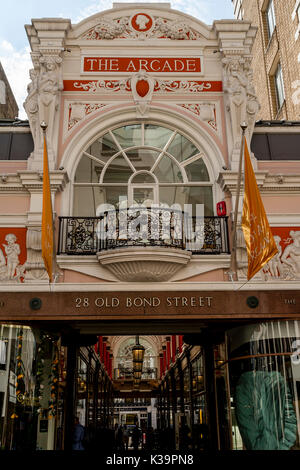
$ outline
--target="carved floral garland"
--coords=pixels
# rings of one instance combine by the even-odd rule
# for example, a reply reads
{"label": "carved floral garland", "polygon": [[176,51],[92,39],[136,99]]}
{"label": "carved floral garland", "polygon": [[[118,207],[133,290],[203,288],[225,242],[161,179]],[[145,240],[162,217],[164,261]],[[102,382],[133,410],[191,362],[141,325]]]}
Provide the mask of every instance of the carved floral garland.
{"label": "carved floral garland", "polygon": [[[180,106],[190,111],[195,114],[201,118],[201,104],[199,103],[194,103],[192,104],[178,104],[178,106]],[[214,120],[208,120],[204,119],[216,132],[217,130],[216,113],[216,109],[214,105],[213,108]]]}
{"label": "carved floral garland", "polygon": [[160,39],[183,40],[196,40],[202,37],[201,35],[187,24],[179,20],[171,21],[159,17],[155,19],[154,26],[150,32],[136,31],[131,28],[130,21],[130,17],[125,17],[114,20],[103,19],[95,26],[82,35],[81,38],[87,40],[111,40],[117,38],[125,39],[128,38],[141,38],[143,39],[153,37]]}
{"label": "carved floral garland", "polygon": [[72,116],[72,108],[73,104],[70,104],[69,107],[68,128],[68,130],[72,129],[82,118],[103,107],[107,105],[100,103],[82,103],[83,112],[84,116],[82,114],[79,118],[79,116]]}
{"label": "carved floral garland", "polygon": [[[155,80],[154,92],[181,92],[196,93],[205,91],[210,90],[212,86],[211,83],[202,81],[188,81],[174,80],[176,81],[168,80]],[[84,91],[88,91],[94,93],[100,90],[109,92],[113,91],[115,92],[124,91],[129,92],[131,91],[130,78],[118,81],[119,80],[110,80],[112,81],[104,80],[92,81],[87,83],[77,82],[74,83],[74,88],[80,89]]]}

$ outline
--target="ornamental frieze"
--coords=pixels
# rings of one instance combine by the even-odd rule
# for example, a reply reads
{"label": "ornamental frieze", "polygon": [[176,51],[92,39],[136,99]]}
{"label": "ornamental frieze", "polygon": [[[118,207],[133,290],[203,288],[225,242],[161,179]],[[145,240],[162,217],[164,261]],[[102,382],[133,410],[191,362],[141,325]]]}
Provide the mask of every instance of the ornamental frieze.
{"label": "ornamental frieze", "polygon": [[69,105],[68,114],[68,130],[70,130],[79,122],[88,115],[95,111],[96,111],[107,105],[100,103],[72,103]]}
{"label": "ornamental frieze", "polygon": [[[212,92],[222,92],[222,81],[209,81],[187,80],[170,80],[156,79],[153,91],[159,93],[166,93],[170,92],[174,93],[189,93]],[[91,93],[104,92],[131,92],[131,78],[118,80],[64,80],[64,91],[82,91]]]}
{"label": "ornamental frieze", "polygon": [[141,12],[130,17],[128,16],[112,20],[108,19],[102,19],[97,25],[90,29],[81,36],[81,39],[88,40],[112,40],[117,38],[124,39],[146,39],[151,38],[177,40],[196,40],[202,37],[201,34],[196,31],[185,22],[176,20],[171,20],[160,17],[152,17],[151,15]]}
{"label": "ornamental frieze", "polygon": [[25,277],[26,255],[26,228],[1,228],[0,233],[0,282],[23,282]]}
{"label": "ornamental frieze", "polygon": [[[278,251],[278,253],[267,263],[264,266],[253,279],[255,280],[272,281],[295,281],[300,279],[300,227],[273,227],[271,228]],[[246,249],[243,238],[239,235],[239,257],[240,259],[238,273],[240,281],[247,279],[247,258]]]}
{"label": "ornamental frieze", "polygon": [[216,131],[218,130],[217,126],[216,111],[216,107],[214,104],[208,103],[202,102],[204,103],[177,104],[180,106],[188,110],[194,114],[195,114],[202,120],[206,122]]}

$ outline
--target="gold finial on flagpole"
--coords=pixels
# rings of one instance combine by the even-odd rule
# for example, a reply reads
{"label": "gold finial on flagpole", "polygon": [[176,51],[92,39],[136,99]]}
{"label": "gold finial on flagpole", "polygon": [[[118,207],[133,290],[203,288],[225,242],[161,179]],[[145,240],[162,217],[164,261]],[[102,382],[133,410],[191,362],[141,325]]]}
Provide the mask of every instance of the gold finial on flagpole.
{"label": "gold finial on flagpole", "polygon": [[45,121],[42,121],[40,125],[41,129],[42,127],[43,132],[45,132],[48,126],[47,125]]}

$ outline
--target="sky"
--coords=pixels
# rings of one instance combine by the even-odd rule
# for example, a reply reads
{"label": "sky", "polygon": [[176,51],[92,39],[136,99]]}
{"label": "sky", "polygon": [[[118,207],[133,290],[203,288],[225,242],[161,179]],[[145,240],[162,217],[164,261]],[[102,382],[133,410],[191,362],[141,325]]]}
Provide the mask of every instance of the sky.
{"label": "sky", "polygon": [[[31,24],[31,18],[54,17],[70,18],[74,25],[87,17],[104,10],[112,8],[113,0],[52,0],[46,3],[39,0],[16,0],[12,1],[2,0],[0,19],[0,60],[7,76],[19,107],[19,119],[27,119],[23,106],[27,93],[27,86],[29,82],[29,70],[32,66],[30,55],[30,49],[24,25]],[[231,0],[170,0],[171,7],[195,17],[208,24],[212,24],[215,19],[233,18],[233,8]],[[127,3],[123,0],[116,0],[120,3]],[[144,3],[137,0],[134,3]],[[158,0],[155,2],[162,3]],[[156,3],[149,1],[148,3]]]}

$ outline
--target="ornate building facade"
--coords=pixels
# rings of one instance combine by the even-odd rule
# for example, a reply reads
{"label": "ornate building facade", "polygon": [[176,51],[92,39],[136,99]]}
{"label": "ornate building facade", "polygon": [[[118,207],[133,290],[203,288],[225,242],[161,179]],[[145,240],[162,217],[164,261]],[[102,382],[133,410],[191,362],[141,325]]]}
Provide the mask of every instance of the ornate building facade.
{"label": "ornate building facade", "polygon": [[[127,399],[136,411],[139,397],[144,399],[138,422],[159,428],[160,444],[179,450],[281,449],[297,447],[299,415],[298,345],[299,339],[299,240],[300,228],[299,211],[300,163],[296,157],[289,161],[277,155],[277,137],[297,135],[297,125],[272,127],[265,122],[255,123],[261,106],[254,89],[251,52],[257,30],[249,21],[219,20],[209,26],[164,4],[117,4],[110,10],[101,12],[75,25],[66,19],[34,19],[26,28],[33,61],[25,104],[29,122],[0,126],[0,139],[16,141],[0,162],[0,236],[1,402],[2,406],[1,445],[8,449],[71,449],[74,414],[78,416],[93,435],[108,437],[116,419],[128,424],[133,422],[121,417]],[[246,251],[240,228],[238,235],[238,280],[229,277],[232,216],[236,198],[242,122],[247,122],[246,136],[265,208],[278,246],[278,255],[248,283],[246,279]],[[45,121],[55,224],[57,269],[54,283],[49,283],[41,253],[41,224],[43,177],[43,138],[40,122]],[[145,349],[144,368],[136,384],[129,357],[139,343],[136,335]],[[272,433],[256,443],[250,427],[263,426],[264,412],[274,424]],[[37,428],[34,438],[23,439],[33,420]],[[184,444],[185,425],[192,429],[192,441]],[[255,402],[265,386],[266,402]],[[289,408],[289,423],[282,409]],[[247,417],[243,411],[245,406],[251,411]],[[268,408],[269,397],[275,407]],[[276,397],[270,395],[274,384]]]}

